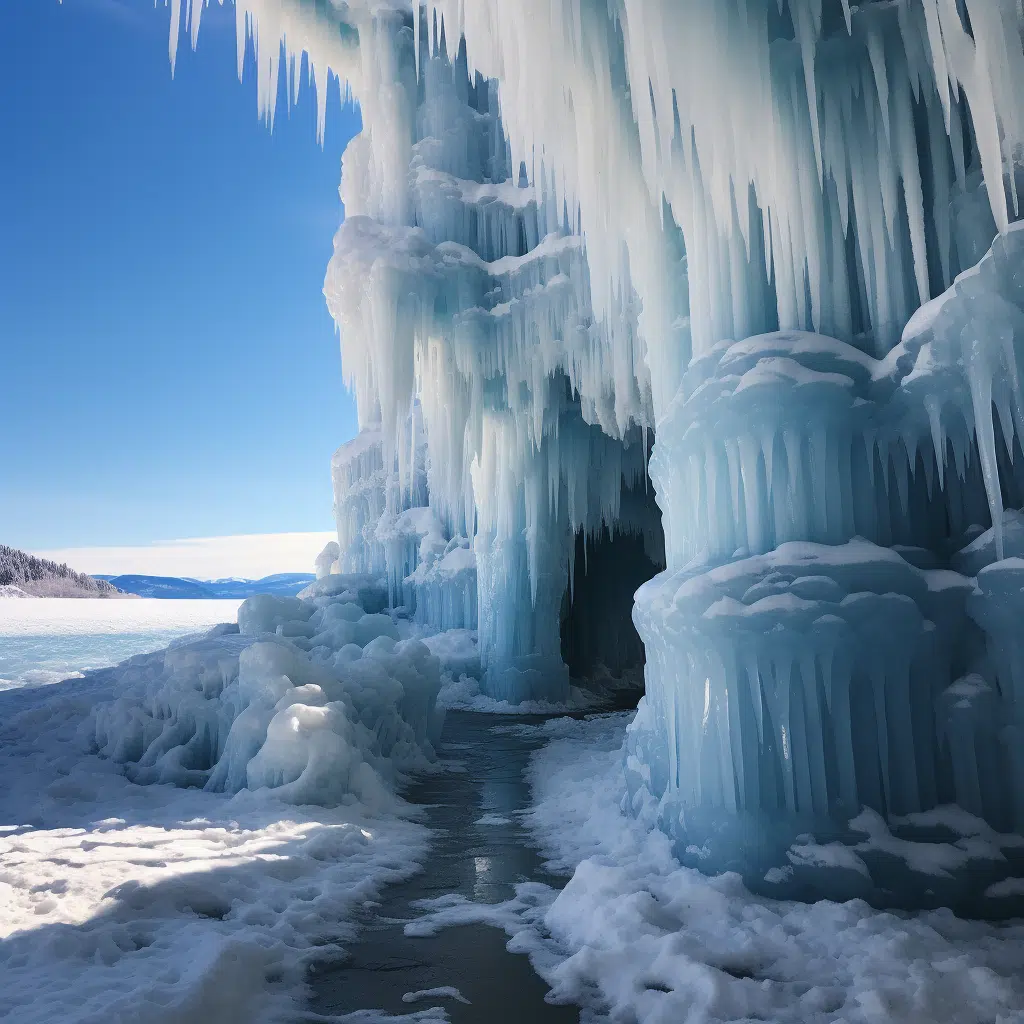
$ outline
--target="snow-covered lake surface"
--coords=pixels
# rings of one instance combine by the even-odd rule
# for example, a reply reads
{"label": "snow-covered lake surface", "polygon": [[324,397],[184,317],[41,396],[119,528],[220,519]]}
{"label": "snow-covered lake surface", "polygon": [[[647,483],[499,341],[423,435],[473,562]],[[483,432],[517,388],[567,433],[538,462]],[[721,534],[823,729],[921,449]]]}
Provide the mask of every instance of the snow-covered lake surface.
{"label": "snow-covered lake surface", "polygon": [[129,600],[45,598],[33,599],[0,598],[0,689],[54,683],[92,669],[108,667],[137,654],[157,650],[186,635],[203,632],[215,624],[235,621],[240,600],[168,600],[146,599]]}

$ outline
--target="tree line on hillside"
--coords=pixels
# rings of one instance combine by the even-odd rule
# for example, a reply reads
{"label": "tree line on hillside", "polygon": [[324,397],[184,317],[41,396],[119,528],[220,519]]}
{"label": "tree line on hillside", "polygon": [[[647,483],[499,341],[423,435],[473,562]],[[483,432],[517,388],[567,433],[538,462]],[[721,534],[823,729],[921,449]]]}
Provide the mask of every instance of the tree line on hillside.
{"label": "tree line on hillside", "polygon": [[[38,557],[0,543],[0,586],[12,585],[41,596],[88,596],[111,597],[122,593],[108,582],[72,570],[65,564]],[[45,590],[45,594],[39,592]]]}

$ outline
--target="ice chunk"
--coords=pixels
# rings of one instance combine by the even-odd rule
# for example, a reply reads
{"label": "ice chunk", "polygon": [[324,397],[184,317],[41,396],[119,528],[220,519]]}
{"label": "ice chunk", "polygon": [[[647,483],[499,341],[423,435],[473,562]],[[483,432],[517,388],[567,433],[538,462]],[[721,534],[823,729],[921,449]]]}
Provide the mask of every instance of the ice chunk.
{"label": "ice chunk", "polygon": [[328,575],[335,570],[341,553],[340,547],[336,541],[330,541],[325,546],[318,556],[315,563],[317,576],[319,578]]}
{"label": "ice chunk", "polygon": [[172,783],[229,792],[269,787],[291,802],[333,804],[356,800],[378,811],[391,805],[394,784],[402,774],[431,760],[443,716],[435,708],[441,679],[438,659],[418,640],[401,640],[391,617],[380,613],[383,592],[364,578],[332,574],[306,589],[310,600],[264,596],[247,600],[239,610],[241,632],[185,643],[161,653],[136,659],[125,673],[124,694],[93,709],[88,737],[99,752],[125,765],[134,781]]}

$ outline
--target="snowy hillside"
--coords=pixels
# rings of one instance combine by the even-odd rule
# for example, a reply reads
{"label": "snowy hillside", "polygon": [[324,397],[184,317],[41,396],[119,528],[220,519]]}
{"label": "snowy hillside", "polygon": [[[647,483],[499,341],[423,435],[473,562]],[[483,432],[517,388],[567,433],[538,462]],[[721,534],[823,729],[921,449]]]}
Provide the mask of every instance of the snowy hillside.
{"label": "snowy hillside", "polygon": [[76,572],[66,565],[39,558],[5,545],[0,545],[0,588],[15,588],[0,596],[15,597],[23,596],[48,597],[114,598],[127,596],[125,592],[107,581]]}

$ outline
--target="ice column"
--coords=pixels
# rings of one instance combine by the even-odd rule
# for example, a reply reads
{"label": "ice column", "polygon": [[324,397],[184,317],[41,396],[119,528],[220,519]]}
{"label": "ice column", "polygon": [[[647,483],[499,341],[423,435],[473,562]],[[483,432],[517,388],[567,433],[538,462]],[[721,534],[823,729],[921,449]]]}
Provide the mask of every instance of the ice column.
{"label": "ice column", "polygon": [[[512,163],[494,83],[469,72],[464,47],[448,57],[443,26],[393,14],[374,18],[361,28],[360,54],[387,50],[389,102],[403,108],[350,145],[345,157],[342,191],[348,217],[337,233],[324,291],[341,332],[343,359],[377,456],[346,464],[373,474],[400,464],[420,421],[408,417],[410,405],[421,412],[429,515],[411,514],[416,503],[383,501],[374,524],[360,483],[341,487],[337,505],[366,536],[366,546],[419,617],[441,628],[479,620],[485,690],[502,699],[565,699],[569,681],[560,653],[559,621],[576,531],[614,525],[622,492],[645,467],[638,426],[650,426],[651,400],[645,365],[636,359],[638,308],[630,292],[620,298],[614,325],[625,347],[615,348],[612,327],[592,316],[589,268],[575,213],[562,201],[544,161]],[[383,199],[378,163],[406,163],[393,185],[406,199]],[[683,274],[677,238],[658,243],[675,252],[675,272]],[[380,504],[379,481],[368,485]],[[406,140],[387,142],[389,130]]]}
{"label": "ice column", "polygon": [[[895,880],[873,824],[865,840],[863,807],[894,828],[934,837],[939,807],[955,803],[981,820],[972,829],[1024,830],[1024,766],[1021,761],[1024,665],[1019,630],[1024,567],[1019,508],[1024,502],[1021,375],[1024,358],[1024,231],[1017,222],[999,235],[983,259],[911,319],[899,344],[881,361],[835,339],[790,331],[720,344],[692,363],[659,430],[651,470],[665,516],[668,570],[639,590],[634,616],[648,653],[647,694],[630,732],[626,773],[637,813],[654,800],[661,825],[678,840],[683,858],[705,868],[742,870],[752,884],[800,895],[846,893],[824,866],[841,856],[862,875],[859,895],[878,900],[940,901],[974,912],[1000,913],[984,886],[1014,867],[1000,855],[986,865],[965,856],[941,896],[924,872]],[[846,853],[811,852],[807,836],[817,845],[839,841]]]}

